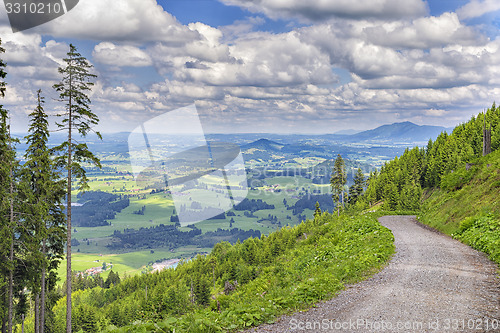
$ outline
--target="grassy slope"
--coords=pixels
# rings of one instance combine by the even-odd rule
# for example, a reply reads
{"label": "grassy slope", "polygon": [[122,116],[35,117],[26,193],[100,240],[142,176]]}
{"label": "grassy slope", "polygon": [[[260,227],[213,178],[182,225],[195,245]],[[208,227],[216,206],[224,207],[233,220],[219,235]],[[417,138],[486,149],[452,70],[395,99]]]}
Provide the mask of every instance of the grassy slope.
{"label": "grassy slope", "polygon": [[[200,267],[211,258],[202,256],[178,266],[175,272],[168,270],[156,275],[148,274],[134,280],[141,279],[140,287],[135,291],[131,289],[126,295],[121,295],[115,303],[120,310],[126,302],[133,302],[134,311],[144,316],[126,318],[135,324],[119,328],[112,326],[108,317],[111,304],[97,311],[101,329],[107,332],[226,332],[273,321],[281,314],[307,308],[319,300],[330,298],[343,288],[344,284],[356,282],[369,276],[385,265],[394,252],[393,237],[389,230],[381,226],[376,219],[381,213],[338,217],[326,213],[314,221],[310,220],[293,227],[287,227],[275,232],[269,237],[256,242],[256,258],[261,258],[253,264],[246,263],[242,258],[238,259],[237,270],[254,267],[259,274],[253,279],[240,285],[235,292],[225,296],[222,289],[225,273],[217,281],[217,288],[210,293],[220,302],[221,312],[214,311],[216,304],[214,299],[208,307],[193,306],[182,316],[174,316],[164,313],[153,317],[147,302],[141,301],[143,283],[148,283],[153,296],[157,281],[168,281],[167,286],[174,283],[174,276],[186,283],[196,267]],[[224,265],[226,259],[243,253],[244,243],[227,247],[215,257],[217,265]],[[94,307],[94,293],[105,293],[100,288],[74,293],[74,307],[81,302]],[[274,260],[267,261],[263,259],[266,252],[273,248],[272,244],[279,244],[281,254],[276,255]],[[64,299],[61,299],[54,309],[59,322],[63,323],[64,311]],[[32,332],[32,317],[26,323],[26,332]],[[211,282],[212,273],[210,269],[207,274]],[[266,243],[270,245],[258,245]]]}
{"label": "grassy slope", "polygon": [[441,189],[435,189],[427,192],[419,219],[422,222],[458,239],[475,248],[489,254],[491,258],[500,264],[500,156],[500,151],[496,151],[485,157],[477,159],[474,166],[468,171],[463,167],[443,179]]}

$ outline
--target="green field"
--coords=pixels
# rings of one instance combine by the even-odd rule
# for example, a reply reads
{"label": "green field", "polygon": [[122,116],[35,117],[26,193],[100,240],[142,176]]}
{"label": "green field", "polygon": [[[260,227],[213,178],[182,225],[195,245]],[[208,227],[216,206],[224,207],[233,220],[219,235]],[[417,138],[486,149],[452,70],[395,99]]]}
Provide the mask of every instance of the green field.
{"label": "green field", "polygon": [[[74,253],[72,256],[72,271],[84,271],[90,268],[97,267],[102,267],[104,262],[109,268],[100,275],[105,279],[111,270],[118,272],[120,276],[140,274],[150,262],[156,262],[157,260],[177,258],[183,258],[187,259],[192,257],[197,253],[206,253],[212,249],[206,248],[183,247],[172,251],[165,249],[155,249],[152,254],[151,251],[139,251],[119,254],[81,253]],[[62,260],[57,272],[59,277],[64,277],[66,274],[66,260]],[[62,278],[59,283],[63,282]]]}
{"label": "green field", "polygon": [[[173,224],[170,220],[171,216],[175,214],[173,201],[171,196],[168,192],[151,193],[151,189],[145,189],[135,182],[130,170],[130,166],[127,160],[120,155],[111,154],[100,156],[104,166],[102,170],[92,170],[89,174],[89,185],[91,191],[102,191],[119,195],[127,195],[130,200],[130,205],[115,216],[115,219],[109,220],[110,225],[97,227],[73,227],[73,238],[79,241],[79,245],[73,247],[73,270],[82,271],[94,267],[101,267],[103,262],[113,265],[113,270],[123,274],[136,274],[142,271],[149,262],[165,258],[189,258],[200,252],[206,252],[210,249],[199,249],[195,247],[178,248],[172,252],[168,249],[154,249],[154,254],[149,251],[139,251],[127,253],[112,253],[107,245],[111,243],[114,230],[122,231],[128,228],[137,229],[156,226],[162,224]],[[258,210],[250,217],[244,215],[245,211],[229,210],[236,216],[228,216],[224,219],[206,220],[195,225],[204,233],[221,229],[229,229],[231,219],[235,220],[231,227],[246,230],[252,229],[257,230],[266,235],[279,228],[286,225],[294,226],[301,222],[284,204],[293,205],[301,197],[309,193],[329,193],[330,189],[329,185],[320,185],[312,184],[311,180],[301,177],[273,177],[264,179],[263,186],[250,190],[247,199],[260,199],[269,204],[274,205],[275,209]],[[289,166],[310,167],[325,160],[322,158],[309,157],[292,159],[287,162]],[[59,273],[64,276],[66,267],[64,261],[59,268]],[[206,181],[214,184],[218,182],[218,178],[205,177]],[[308,218],[312,217],[313,211],[305,210],[303,214]],[[134,214],[135,211],[141,210],[142,206],[146,207],[143,215]],[[217,196],[211,202],[203,204],[218,205]],[[275,216],[279,222],[268,220],[269,215]],[[77,192],[73,192],[73,201],[78,202]],[[109,274],[109,269],[103,273],[104,278]],[[179,229],[185,231],[191,229],[184,227]],[[196,190],[190,190],[195,194]]]}

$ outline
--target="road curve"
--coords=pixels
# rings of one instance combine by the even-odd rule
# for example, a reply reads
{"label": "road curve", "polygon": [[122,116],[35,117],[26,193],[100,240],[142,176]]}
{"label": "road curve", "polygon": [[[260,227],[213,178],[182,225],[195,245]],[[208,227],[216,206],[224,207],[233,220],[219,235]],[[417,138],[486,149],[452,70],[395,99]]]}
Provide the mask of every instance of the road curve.
{"label": "road curve", "polygon": [[386,268],[367,280],[348,287],[332,300],[318,303],[316,307],[307,311],[281,317],[276,323],[263,325],[251,330],[257,332],[420,332],[500,332],[500,280],[496,274],[498,267],[483,254],[445,235],[433,231],[417,222],[414,216],[386,216],[379,219],[380,223],[392,231],[395,238],[396,253]]}

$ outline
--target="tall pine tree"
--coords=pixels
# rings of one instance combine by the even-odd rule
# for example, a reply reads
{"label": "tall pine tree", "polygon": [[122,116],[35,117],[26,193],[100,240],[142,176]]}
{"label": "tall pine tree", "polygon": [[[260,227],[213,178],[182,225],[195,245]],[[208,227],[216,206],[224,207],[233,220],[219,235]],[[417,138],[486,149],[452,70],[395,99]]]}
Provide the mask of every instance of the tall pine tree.
{"label": "tall pine tree", "polygon": [[354,184],[349,187],[349,202],[350,204],[354,204],[363,193],[364,189],[364,187],[366,184],[363,172],[362,172],[361,168],[358,168],[356,173],[354,177]]}
{"label": "tall pine tree", "polygon": [[334,163],[332,174],[330,181],[332,192],[332,196],[334,203],[337,207],[338,215],[340,215],[340,210],[344,203],[344,187],[347,181],[347,177],[345,167],[345,163],[340,154],[339,153]]}
{"label": "tall pine tree", "polygon": [[26,231],[21,234],[26,238],[25,243],[32,245],[25,257],[30,259],[31,263],[29,267],[33,280],[33,292],[39,301],[39,324],[34,331],[43,333],[45,329],[45,313],[46,307],[47,275],[49,271],[55,271],[64,253],[65,233],[63,205],[65,194],[65,182],[57,170],[48,145],[49,131],[48,117],[43,108],[44,99],[41,95],[41,90],[37,91],[37,106],[30,115],[29,135],[25,137],[28,147],[24,155],[25,161],[21,174],[21,199],[24,203],[23,207],[26,212],[24,222]]}
{"label": "tall pine tree", "polygon": [[[71,275],[72,271],[71,265],[71,194],[73,177],[78,179],[78,190],[84,190],[88,187],[86,173],[81,163],[91,163],[101,168],[100,160],[90,151],[85,143],[78,143],[75,139],[75,135],[86,136],[99,121],[98,116],[91,111],[90,106],[91,101],[87,94],[93,86],[92,80],[97,76],[89,72],[93,66],[77,51],[76,47],[70,44],[70,49],[64,61],[66,67],[58,68],[59,72],[62,76],[61,82],[53,86],[59,93],[59,100],[65,103],[66,112],[60,114],[62,121],[57,124],[60,128],[66,130],[68,134],[67,140],[54,149],[61,155],[56,159],[59,166],[64,167],[67,173],[67,198],[66,203],[67,225],[67,237],[66,242],[67,250],[67,291],[67,304],[66,329],[67,333],[71,333]],[[95,132],[100,139],[100,133]]]}
{"label": "tall pine tree", "polygon": [[[8,111],[0,104],[0,260],[0,289],[0,294],[4,295],[0,307],[2,318],[2,331],[7,326],[8,333],[12,333],[13,315],[13,311],[14,271],[15,267],[14,258],[14,247],[15,229],[13,205],[14,188],[13,171],[15,164],[15,153],[12,147],[12,139],[10,134],[9,117]],[[4,80],[7,74],[4,70],[5,64],[0,58],[0,97],[4,98],[6,89],[6,84]],[[1,39],[0,41],[0,53],[6,52],[1,46]]]}

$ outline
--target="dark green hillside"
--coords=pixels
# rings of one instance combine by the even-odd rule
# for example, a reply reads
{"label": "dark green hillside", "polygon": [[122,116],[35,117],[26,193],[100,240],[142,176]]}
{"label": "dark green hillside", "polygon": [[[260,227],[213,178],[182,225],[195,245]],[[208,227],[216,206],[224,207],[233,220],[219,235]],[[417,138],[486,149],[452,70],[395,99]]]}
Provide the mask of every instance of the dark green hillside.
{"label": "dark green hillside", "polygon": [[426,194],[420,217],[420,221],[453,236],[471,246],[488,254],[495,262],[500,263],[500,150],[476,160],[468,171],[464,165],[454,172],[443,177],[441,181],[442,187],[429,190]]}
{"label": "dark green hillside", "polygon": [[[315,166],[308,169],[306,175],[312,179],[313,183],[318,184],[329,184],[330,182],[331,175],[334,165],[334,159],[329,159],[320,163]],[[351,184],[355,173],[358,168],[362,169],[363,173],[368,173],[374,169],[372,165],[349,159],[344,159],[346,167],[346,171],[348,184]]]}

